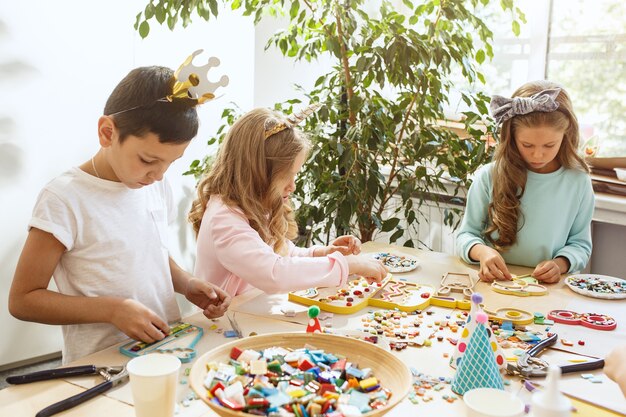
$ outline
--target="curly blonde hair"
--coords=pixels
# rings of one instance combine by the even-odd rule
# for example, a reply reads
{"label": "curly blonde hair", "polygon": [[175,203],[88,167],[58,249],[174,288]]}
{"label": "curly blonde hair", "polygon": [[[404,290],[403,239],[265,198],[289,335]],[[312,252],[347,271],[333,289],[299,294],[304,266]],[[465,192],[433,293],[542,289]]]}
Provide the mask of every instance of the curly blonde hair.
{"label": "curly blonde hair", "polygon": [[[286,248],[286,239],[294,239],[297,235],[297,227],[291,205],[284,203],[281,193],[275,186],[276,181],[288,175],[298,155],[310,150],[310,143],[307,137],[295,127],[290,127],[283,115],[265,108],[257,108],[240,117],[229,130],[218,152],[215,162],[197,186],[197,198],[193,203],[188,217],[197,236],[199,232],[206,206],[211,196],[219,196],[225,204],[241,210],[248,220],[252,228],[258,232],[263,241],[272,247],[276,253],[285,254]],[[264,133],[281,123],[286,123],[289,127],[266,138]]]}
{"label": "curly blonde hair", "polygon": [[[552,112],[534,112],[523,115],[517,115],[502,123],[499,142],[494,155],[494,164],[492,174],[493,189],[491,202],[488,208],[488,225],[482,236],[498,250],[505,250],[516,243],[518,230],[523,224],[524,219],[521,210],[521,199],[524,193],[527,179],[527,168],[523,159],[518,150],[515,139],[516,131],[520,128],[550,127],[555,129],[564,131],[564,137],[557,155],[557,159],[561,166],[567,169],[576,169],[585,172],[590,172],[586,162],[577,153],[579,146],[579,129],[578,124],[569,95],[562,87],[555,83],[548,81],[543,80],[526,83],[513,93],[513,97],[529,97],[541,91],[558,87],[562,89],[555,100],[559,103],[558,109]],[[497,237],[493,238],[493,233],[497,231]]]}

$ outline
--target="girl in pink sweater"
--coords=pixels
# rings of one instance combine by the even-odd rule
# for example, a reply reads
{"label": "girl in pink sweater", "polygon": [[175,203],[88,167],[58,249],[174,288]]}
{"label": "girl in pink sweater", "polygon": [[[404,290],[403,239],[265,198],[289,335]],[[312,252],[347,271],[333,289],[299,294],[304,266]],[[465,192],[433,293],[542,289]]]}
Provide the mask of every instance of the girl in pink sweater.
{"label": "girl in pink sweater", "polygon": [[269,293],[289,292],[319,286],[342,286],[350,274],[362,275],[372,281],[380,282],[387,274],[387,269],[377,260],[356,256],[360,251],[360,242],[355,236],[340,236],[329,246],[316,246],[307,249],[296,247],[291,241],[298,233],[289,196],[295,189],[295,178],[305,161],[310,147],[309,141],[295,126],[297,121],[285,119],[282,115],[267,109],[260,108],[251,111],[236,121],[225,137],[212,168],[198,186],[198,197],[193,203],[189,218],[197,235],[197,255],[195,275],[219,286],[233,296],[255,287]]}

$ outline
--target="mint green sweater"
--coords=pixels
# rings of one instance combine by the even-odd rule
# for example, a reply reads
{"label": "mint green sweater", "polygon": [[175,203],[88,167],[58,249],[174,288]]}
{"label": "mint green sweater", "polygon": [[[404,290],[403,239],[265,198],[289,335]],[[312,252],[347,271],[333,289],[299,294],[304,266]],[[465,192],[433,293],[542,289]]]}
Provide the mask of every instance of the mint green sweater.
{"label": "mint green sweater", "polygon": [[[521,214],[517,242],[506,251],[501,253],[505,261],[510,264],[534,267],[542,261],[562,256],[568,259],[571,266],[569,272],[580,271],[585,267],[591,255],[592,247],[590,226],[594,208],[594,194],[589,176],[582,171],[561,168],[551,174],[541,174],[528,171],[527,182],[524,194],[521,200]],[[476,244],[487,244],[481,234],[486,227],[488,216],[488,207],[492,197],[492,174],[493,162],[478,169],[474,180],[469,190],[465,212],[457,237],[456,247],[457,253],[467,263],[478,263],[469,259],[469,251]]]}

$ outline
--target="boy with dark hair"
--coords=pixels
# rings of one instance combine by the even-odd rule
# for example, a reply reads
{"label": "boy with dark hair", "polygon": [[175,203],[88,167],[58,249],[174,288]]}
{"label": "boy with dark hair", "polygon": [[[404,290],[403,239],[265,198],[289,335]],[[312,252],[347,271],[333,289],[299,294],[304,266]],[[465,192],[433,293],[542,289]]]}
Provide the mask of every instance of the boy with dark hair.
{"label": "boy with dark hair", "polygon": [[[53,179],[40,193],[29,224],[29,233],[17,266],[9,297],[9,309],[12,315],[23,320],[63,325],[64,345],[62,360],[66,363],[124,340],[126,336],[149,343],[163,338],[169,331],[168,324],[181,316],[173,293],[178,292],[203,310],[206,317],[215,318],[223,315],[230,302],[230,297],[220,289],[183,271],[169,256],[167,248],[167,225],[174,221],[175,214],[170,187],[163,175],[173,161],[180,158],[198,129],[198,118],[195,106],[207,98],[191,92],[193,83],[177,80],[172,70],[164,67],[142,67],[131,71],[113,91],[98,122],[100,149],[91,159]],[[47,290],[52,275],[59,291]]]}

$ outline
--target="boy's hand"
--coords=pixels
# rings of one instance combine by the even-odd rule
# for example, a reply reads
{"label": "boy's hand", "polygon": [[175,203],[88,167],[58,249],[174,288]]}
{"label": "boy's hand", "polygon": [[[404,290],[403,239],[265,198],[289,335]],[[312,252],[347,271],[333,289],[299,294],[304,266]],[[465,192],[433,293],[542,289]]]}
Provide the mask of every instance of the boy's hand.
{"label": "boy's hand", "polygon": [[151,343],[163,339],[169,332],[170,326],[158,316],[158,315],[138,301],[131,299],[123,299],[117,308],[115,308],[110,322],[132,339],[139,340],[147,343]]}
{"label": "boy's hand", "polygon": [[223,316],[231,302],[231,297],[224,291],[220,288],[212,284],[194,277],[188,281],[188,282],[185,294],[186,299],[202,309],[205,316],[210,319],[217,318]]}
{"label": "boy's hand", "polygon": [[380,283],[388,274],[388,269],[380,260],[364,257],[348,256],[347,258],[350,274],[355,274],[363,276],[369,283],[375,282]]}
{"label": "boy's hand", "polygon": [[[555,258],[557,259],[547,260],[542,262],[538,264],[532,274],[532,276],[541,282],[548,283],[553,283],[558,282],[561,276],[562,270],[566,272],[569,267],[568,265],[565,265],[565,261],[561,260],[564,258]],[[559,263],[563,264],[560,267]]]}
{"label": "boy's hand", "polygon": [[490,282],[496,280],[511,280],[512,278],[504,260],[498,251],[492,248],[483,245],[480,249],[480,255],[479,259],[480,263],[479,278],[483,281]]}
{"label": "boy's hand", "polygon": [[332,242],[331,245],[320,248],[316,248],[314,255],[319,257],[328,255],[334,252],[339,252],[345,255],[358,255],[361,251],[361,241],[354,236],[350,235],[345,235],[339,237]]}

